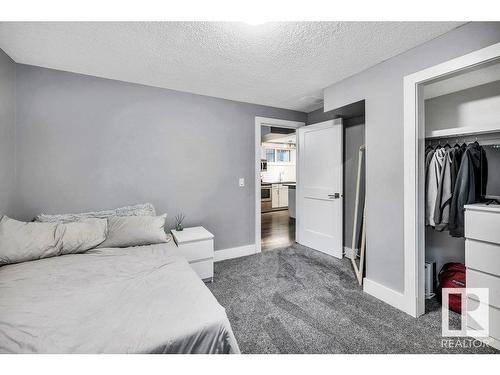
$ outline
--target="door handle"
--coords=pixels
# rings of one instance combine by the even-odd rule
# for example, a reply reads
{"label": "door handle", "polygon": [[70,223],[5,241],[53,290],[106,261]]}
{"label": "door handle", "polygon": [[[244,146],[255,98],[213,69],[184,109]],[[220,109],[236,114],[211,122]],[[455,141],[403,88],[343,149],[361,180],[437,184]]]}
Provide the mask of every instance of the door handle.
{"label": "door handle", "polygon": [[333,194],[329,194],[328,197],[330,199],[339,199],[340,197],[340,193],[335,193]]}

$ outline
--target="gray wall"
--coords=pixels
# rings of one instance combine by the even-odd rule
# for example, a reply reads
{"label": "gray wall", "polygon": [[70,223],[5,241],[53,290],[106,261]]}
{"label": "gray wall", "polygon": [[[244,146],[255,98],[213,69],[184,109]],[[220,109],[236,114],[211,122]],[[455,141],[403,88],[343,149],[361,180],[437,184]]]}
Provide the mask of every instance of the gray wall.
{"label": "gray wall", "polygon": [[308,124],[311,124],[326,121],[331,119],[340,118],[344,118],[344,126],[346,121],[350,123],[359,123],[359,119],[365,115],[365,104],[363,100],[353,103],[337,108],[324,112],[324,107],[308,113]]}
{"label": "gray wall", "polygon": [[[170,215],[169,227],[173,224],[173,216],[182,211],[187,215],[186,225],[203,225],[215,234],[215,248],[221,249],[254,243],[254,127],[254,116],[262,116],[301,121],[306,121],[306,113],[296,112],[133,84],[24,65],[17,65],[17,163],[18,167],[17,190],[19,198],[17,212],[20,219],[29,219],[40,212],[55,213],[105,209],[147,201],[153,203],[159,213],[166,212]],[[238,177],[245,177],[246,187],[238,187]]]}
{"label": "gray wall", "polygon": [[458,92],[429,99],[425,101],[425,116],[426,130],[436,130],[449,128],[496,125],[500,122],[500,80],[490,83],[463,90]]}
{"label": "gray wall", "polygon": [[[365,143],[365,120],[363,115],[342,121],[344,125],[343,140],[344,149],[343,162],[344,160],[343,172],[344,184],[343,189],[344,193],[343,220],[343,247],[352,248],[352,231],[354,215],[354,209],[356,194],[357,173],[358,169],[359,147]],[[340,117],[337,111],[324,112],[322,108],[309,113],[306,120],[308,125]],[[364,169],[362,169],[362,177],[360,194],[361,200],[364,196]],[[359,215],[361,215],[362,210],[360,205],[359,210]]]}
{"label": "gray wall", "polygon": [[15,95],[16,65],[0,48],[0,218],[3,214],[14,215],[15,172],[15,107],[16,109]]}
{"label": "gray wall", "polygon": [[366,170],[367,228],[367,278],[402,293],[404,287],[403,228],[403,185],[404,181],[403,148],[403,80],[404,76],[495,43],[500,42],[500,23],[469,23],[444,35],[324,89],[325,110],[329,110],[365,99],[367,160]]}
{"label": "gray wall", "polygon": [[[343,171],[344,177],[344,238],[344,247],[352,248],[352,235],[354,214],[354,210],[356,195],[356,188],[359,158],[359,147],[365,143],[365,126],[364,121],[359,123],[346,121],[344,123],[344,167]],[[366,152],[363,161],[361,175],[360,198],[360,204],[365,196],[365,178]],[[358,208],[358,242],[355,248],[359,248],[360,244],[361,234],[360,236],[361,220],[363,207],[361,204]]]}
{"label": "gray wall", "polygon": [[341,117],[341,116],[337,115],[334,111],[325,112],[323,108],[320,108],[307,114],[307,125],[322,122]]}

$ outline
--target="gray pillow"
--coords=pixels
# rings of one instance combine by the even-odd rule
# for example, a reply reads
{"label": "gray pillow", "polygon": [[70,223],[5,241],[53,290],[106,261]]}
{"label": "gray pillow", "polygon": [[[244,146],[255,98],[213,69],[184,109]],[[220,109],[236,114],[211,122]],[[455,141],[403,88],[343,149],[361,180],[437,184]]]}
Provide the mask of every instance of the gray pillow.
{"label": "gray pillow", "polygon": [[65,229],[62,239],[62,247],[61,254],[69,254],[80,253],[96,247],[106,239],[107,233],[107,219],[88,218],[90,219],[85,219],[79,222],[61,224]]}
{"label": "gray pillow", "polygon": [[108,232],[106,240],[98,246],[99,248],[110,247],[125,247],[145,245],[161,243],[168,241],[164,228],[167,214],[159,216],[115,216],[108,219]]}
{"label": "gray pillow", "polygon": [[111,210],[73,214],[61,214],[55,215],[41,214],[36,217],[34,221],[41,222],[59,222],[64,223],[80,221],[89,218],[98,218],[105,219],[114,216],[156,216],[155,210],[153,205],[149,203],[144,204],[140,204],[133,206],[129,206],[118,208]]}
{"label": "gray pillow", "polygon": [[62,247],[62,238],[64,234],[64,227],[57,223],[30,223],[18,221],[4,215],[0,222],[0,265],[10,264],[50,257],[59,255]]}

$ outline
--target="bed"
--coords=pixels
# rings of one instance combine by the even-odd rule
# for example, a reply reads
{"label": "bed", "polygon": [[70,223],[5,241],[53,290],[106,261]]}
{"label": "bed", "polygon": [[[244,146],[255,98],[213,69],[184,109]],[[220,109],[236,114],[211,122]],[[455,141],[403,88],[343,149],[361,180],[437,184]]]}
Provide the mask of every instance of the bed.
{"label": "bed", "polygon": [[126,248],[110,248],[94,249],[82,254],[72,254],[0,267],[0,353],[239,353],[239,349],[224,309],[179,253],[174,242],[164,244]]}

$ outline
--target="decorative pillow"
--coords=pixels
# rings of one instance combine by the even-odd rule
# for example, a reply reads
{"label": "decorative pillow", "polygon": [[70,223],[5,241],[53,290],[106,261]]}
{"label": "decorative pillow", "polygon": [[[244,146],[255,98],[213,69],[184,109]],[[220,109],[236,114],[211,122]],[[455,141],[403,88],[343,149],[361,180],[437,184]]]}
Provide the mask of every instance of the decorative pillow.
{"label": "decorative pillow", "polygon": [[145,245],[167,242],[167,236],[164,229],[167,214],[159,216],[116,216],[108,218],[108,232],[106,240],[98,248],[111,247],[125,247]]}
{"label": "decorative pillow", "polygon": [[62,238],[64,234],[64,227],[57,223],[29,223],[18,221],[4,215],[0,223],[0,265],[16,263],[50,257],[59,255],[62,247]]}
{"label": "decorative pillow", "polygon": [[96,247],[106,239],[107,233],[107,219],[88,218],[90,219],[85,219],[79,222],[61,224],[66,229],[62,238],[62,249],[61,254],[69,254],[80,253]]}
{"label": "decorative pillow", "polygon": [[155,210],[153,204],[148,203],[132,206],[128,206],[115,209],[102,211],[81,213],[77,214],[61,214],[55,215],[41,214],[36,217],[34,221],[41,222],[57,222],[64,223],[80,221],[89,218],[97,218],[106,219],[115,216],[156,216]]}

